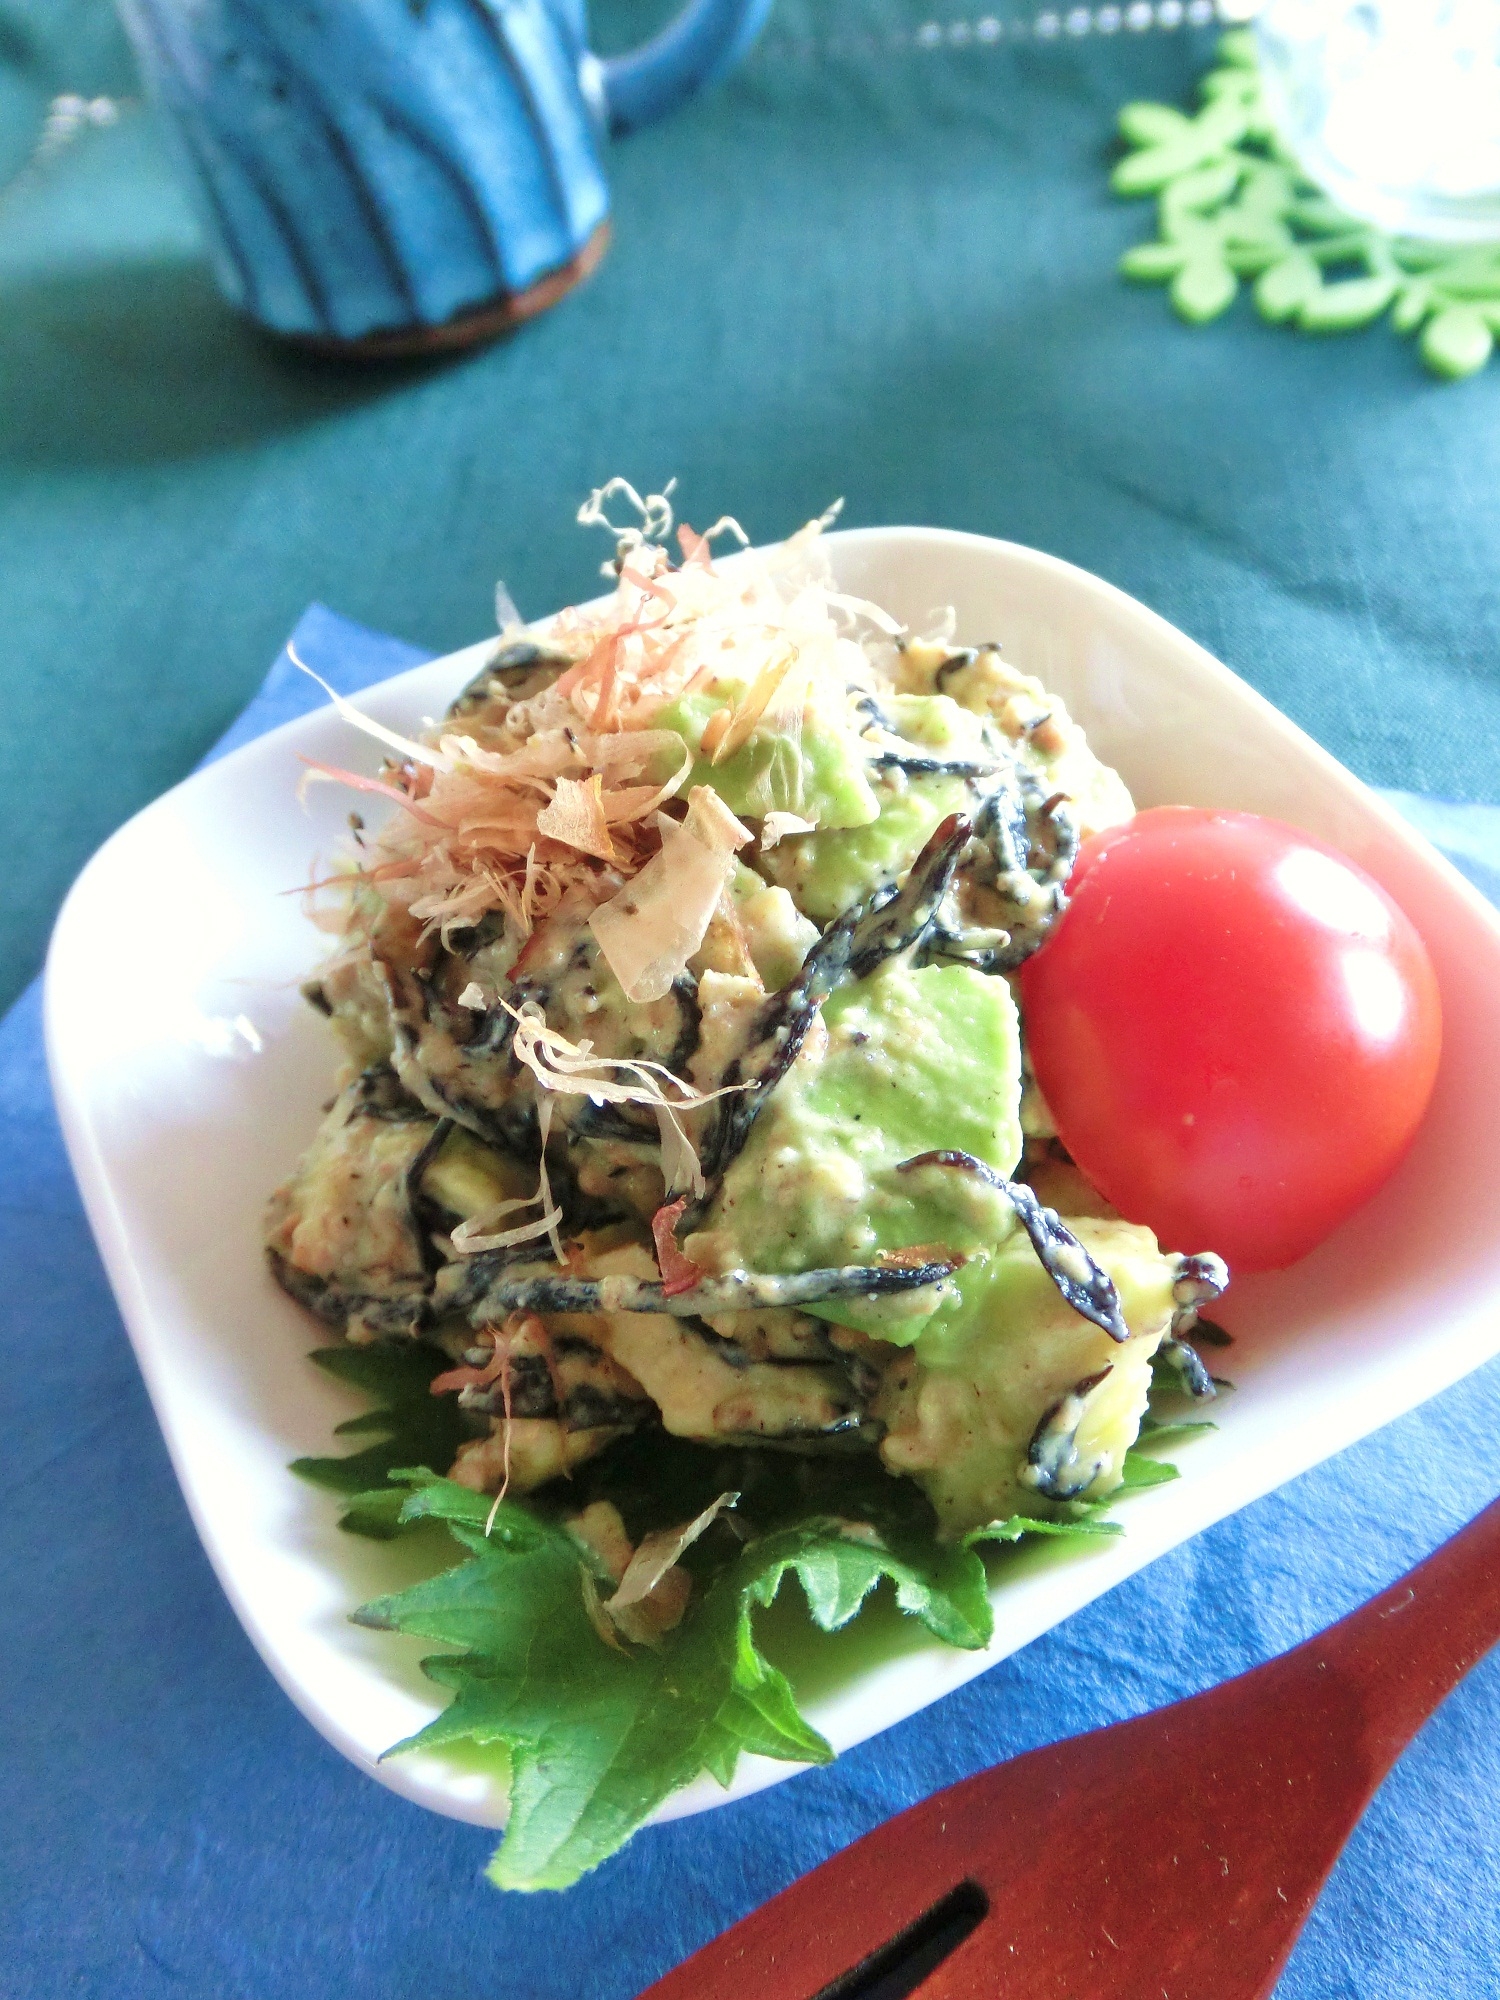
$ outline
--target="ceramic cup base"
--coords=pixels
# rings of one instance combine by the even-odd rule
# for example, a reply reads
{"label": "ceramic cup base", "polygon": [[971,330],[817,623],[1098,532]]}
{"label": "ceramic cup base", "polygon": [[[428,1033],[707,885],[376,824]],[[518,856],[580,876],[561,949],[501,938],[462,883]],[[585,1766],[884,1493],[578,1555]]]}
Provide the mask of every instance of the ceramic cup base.
{"label": "ceramic cup base", "polygon": [[608,248],[612,230],[607,220],[598,226],[575,257],[519,293],[507,293],[437,325],[394,328],[351,339],[320,335],[282,335],[290,345],[321,355],[357,361],[383,362],[465,350],[491,341],[552,307],[594,271]]}

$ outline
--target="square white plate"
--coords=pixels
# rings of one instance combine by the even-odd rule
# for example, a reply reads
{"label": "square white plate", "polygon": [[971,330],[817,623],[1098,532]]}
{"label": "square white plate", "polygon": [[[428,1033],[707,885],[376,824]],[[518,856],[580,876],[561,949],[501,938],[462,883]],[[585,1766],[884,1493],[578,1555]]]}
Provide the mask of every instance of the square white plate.
{"label": "square white plate", "polygon": [[[331,1426],[360,1405],[304,1359],[326,1337],[269,1280],[259,1251],[262,1204],[312,1135],[335,1063],[327,1032],[296,992],[322,948],[293,891],[342,833],[348,798],[323,786],[298,810],[299,753],[373,771],[377,750],[326,708],[274,731],[186,781],[120,830],[85,869],[57,923],[47,971],[46,1034],[58,1106],[85,1202],[197,1530],[237,1614],[279,1683],[330,1741],[380,1782],[434,1809],[482,1824],[502,1824],[505,1792],[493,1771],[420,1758],[376,1759],[444,1705],[416,1668],[422,1645],[351,1626],[348,1611],[405,1578],[403,1547],[362,1543],[336,1529],[337,1500],[287,1473],[292,1457],[328,1451]],[[1010,658],[1060,693],[1143,805],[1173,801],[1261,810],[1329,839],[1381,881],[1423,932],[1442,982],[1446,1044],[1434,1104],[1411,1157],[1375,1202],[1293,1271],[1239,1282],[1231,1294],[1236,1394],[1219,1409],[1220,1430],[1181,1452],[1182,1480],[1131,1499],[1118,1542],[1031,1555],[996,1590],[997,1635],[987,1654],[958,1652],[906,1631],[810,1702],[810,1719],[841,1749],[914,1712],[1047,1629],[1169,1548],[1438,1391],[1500,1349],[1500,1213],[1495,1170],[1500,1117],[1500,923],[1487,903],[1370,792],[1235,676],[1149,610],[1077,568],[1014,545],[943,531],[880,528],[828,537],[838,581],[919,626],[936,605],[955,605],[961,639],[999,639]],[[488,650],[480,646],[389,680],[360,698],[370,714],[405,731],[440,712]],[[792,1767],[747,1758],[729,1795],[703,1779],[666,1809],[692,1811],[777,1781]]]}

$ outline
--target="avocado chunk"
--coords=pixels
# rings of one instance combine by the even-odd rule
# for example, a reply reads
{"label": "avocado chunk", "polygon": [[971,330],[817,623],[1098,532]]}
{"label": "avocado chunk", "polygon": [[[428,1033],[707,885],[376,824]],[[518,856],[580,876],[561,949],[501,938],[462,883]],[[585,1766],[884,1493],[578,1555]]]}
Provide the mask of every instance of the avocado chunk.
{"label": "avocado chunk", "polygon": [[802,914],[785,888],[770,887],[753,871],[737,860],[729,885],[729,894],[744,933],[744,941],[752,962],[768,992],[787,985],[802,966],[820,934],[817,926]]}
{"label": "avocado chunk", "polygon": [[[1065,1517],[1071,1501],[1103,1499],[1119,1486],[1126,1452],[1137,1436],[1151,1383],[1150,1360],[1172,1322],[1174,1267],[1147,1228],[1116,1220],[1077,1217],[1066,1224],[1114,1281],[1131,1338],[1120,1344],[1066,1305],[1022,1232],[1014,1233],[988,1257],[965,1265],[955,1278],[959,1303],[933,1318],[910,1350],[890,1360],[873,1413],[887,1426],[880,1452],[889,1470],[914,1477],[930,1497],[946,1536],[1013,1515]],[[1038,1464],[1028,1462],[1036,1439]]]}
{"label": "avocado chunk", "polygon": [[762,720],[743,744],[717,764],[700,750],[705,731],[716,712],[729,709],[746,695],[747,683],[728,677],[716,677],[705,685],[683,693],[661,711],[654,726],[678,733],[694,754],[694,764],[679,792],[684,796],[693,785],[710,785],[734,813],[754,818],[775,811],[791,812],[824,828],[855,828],[875,820],[881,806],[867,776],[866,758],[851,717],[808,706],[795,736]]}
{"label": "avocado chunk", "polygon": [[956,759],[986,760],[988,753],[982,716],[969,710],[947,695],[895,694],[882,697],[882,712],[889,718],[895,735],[927,755]]}
{"label": "avocado chunk", "polygon": [[853,829],[793,835],[757,858],[758,869],[773,883],[789,890],[799,907],[820,924],[826,924],[908,870],[935,829],[951,813],[965,810],[972,796],[963,778],[941,774],[908,778],[902,772],[878,773],[879,819]]}
{"label": "avocado chunk", "polygon": [[[831,995],[822,1012],[826,1036],[814,1035],[765,1105],[742,1152],[731,1165],[706,1228],[686,1240],[687,1254],[710,1268],[784,1272],[872,1262],[883,1253],[922,1245],[973,1257],[1008,1239],[1017,1225],[1010,1201],[976,1177],[929,1168],[902,1175],[898,1163],[934,1147],[960,1147],[1007,1175],[1020,1159],[1020,1050],[1017,1014],[1007,983],[955,965],[914,969],[898,959]],[[910,1340],[941,1301],[942,1289],[868,1304],[844,1299],[814,1312],[899,1342]]]}
{"label": "avocado chunk", "polygon": [[422,1190],[448,1212],[465,1220],[492,1210],[505,1200],[530,1198],[536,1191],[535,1171],[489,1147],[460,1127],[451,1129],[435,1158],[429,1162],[422,1176]]}
{"label": "avocado chunk", "polygon": [[[968,810],[973,800],[963,776],[878,769],[872,774],[880,816],[860,825],[821,820],[818,832],[790,837],[756,860],[767,880],[787,888],[807,915],[824,924],[866,899],[880,886],[904,874],[939,823],[952,812]],[[982,721],[945,696],[895,696],[882,703],[894,733],[920,756],[981,761],[988,755]]]}

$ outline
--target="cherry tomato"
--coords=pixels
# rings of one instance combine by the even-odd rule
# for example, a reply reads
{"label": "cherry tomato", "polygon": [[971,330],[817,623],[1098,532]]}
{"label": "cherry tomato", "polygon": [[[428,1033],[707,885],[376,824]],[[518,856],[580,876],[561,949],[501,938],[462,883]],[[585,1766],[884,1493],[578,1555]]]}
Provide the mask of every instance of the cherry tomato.
{"label": "cherry tomato", "polygon": [[1170,1250],[1215,1250],[1241,1271],[1281,1267],[1306,1253],[1374,1193],[1408,1150],[1432,1092],[1441,1046],[1441,1011],[1435,973],[1416,929],[1376,883],[1336,851],[1286,825],[1253,814],[1172,807],[1149,810],[1083,844],[1070,886],[1070,904],[1044,947],[1023,966],[1020,992],[1032,1064],[1062,1141],[1083,1171],[1127,1219],[1147,1223]]}

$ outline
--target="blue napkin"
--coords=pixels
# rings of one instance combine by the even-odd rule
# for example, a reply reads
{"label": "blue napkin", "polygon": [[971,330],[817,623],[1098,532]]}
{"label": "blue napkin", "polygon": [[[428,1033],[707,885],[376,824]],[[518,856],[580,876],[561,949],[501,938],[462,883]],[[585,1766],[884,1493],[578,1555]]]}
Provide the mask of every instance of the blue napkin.
{"label": "blue napkin", "polygon": [[[502,1897],[479,1874],[493,1838],[401,1801],[345,1764],[282,1696],[240,1630],[194,1537],[81,1211],[46,1089],[35,987],[0,1024],[0,1339],[4,1346],[3,1461],[11,1474],[0,1540],[0,1650],[6,1696],[0,1758],[0,1985],[6,1993],[118,2000],[373,2000],[498,1995],[508,2000],[625,2000],[717,1930],[892,1812],[996,1759],[1166,1703],[1255,1664],[1343,1614],[1436,1546],[1495,1495],[1500,1366],[1492,1365],[1370,1439],[1197,1538],[959,1692],[821,1770],[713,1814],[647,1832],[567,1894]],[[1278,1990],[1285,2000],[1436,2000],[1495,1992],[1500,1974],[1500,1659],[1489,1659],[1442,1708],[1389,1780],[1337,1868]],[[423,653],[313,607],[294,634],[299,653],[345,693],[421,660]],[[1391,795],[1485,890],[1500,899],[1500,812]],[[324,699],[284,656],[215,755]]]}

